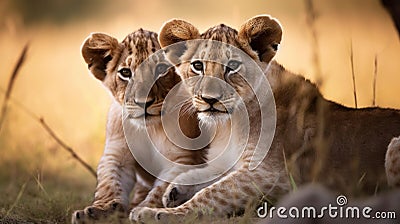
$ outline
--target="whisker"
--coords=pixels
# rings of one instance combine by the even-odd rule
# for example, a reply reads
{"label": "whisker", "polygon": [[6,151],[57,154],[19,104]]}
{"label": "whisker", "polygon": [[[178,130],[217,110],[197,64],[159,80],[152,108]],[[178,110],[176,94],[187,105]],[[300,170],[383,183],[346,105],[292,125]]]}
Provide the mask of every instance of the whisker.
{"label": "whisker", "polygon": [[188,103],[192,104],[191,103],[191,99],[189,98],[185,100],[174,105],[171,109],[175,110],[176,109],[180,108],[184,105]]}
{"label": "whisker", "polygon": [[182,108],[181,106],[182,110],[181,111],[182,115],[191,115],[196,113],[197,111],[196,109],[191,102],[191,100],[189,99],[187,100],[182,103]]}

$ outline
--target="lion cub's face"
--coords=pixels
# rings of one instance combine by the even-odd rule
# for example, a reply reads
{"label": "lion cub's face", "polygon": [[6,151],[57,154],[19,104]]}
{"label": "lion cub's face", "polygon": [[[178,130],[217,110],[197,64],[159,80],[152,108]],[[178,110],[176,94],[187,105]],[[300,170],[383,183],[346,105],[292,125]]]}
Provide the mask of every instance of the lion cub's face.
{"label": "lion cub's face", "polygon": [[203,120],[207,117],[213,116],[215,118],[221,119],[222,121],[228,118],[238,105],[241,99],[251,94],[251,88],[242,77],[242,74],[246,74],[248,69],[246,65],[246,59],[241,51],[230,45],[218,41],[208,40],[206,41],[193,41],[187,43],[192,51],[189,50],[180,58],[182,62],[177,66],[177,70],[183,79],[186,86],[192,98],[192,103],[198,112],[199,118]]}
{"label": "lion cub's face", "polygon": [[275,20],[271,19],[267,16],[260,16],[249,20],[242,27],[239,32],[223,24],[212,28],[200,35],[195,27],[185,21],[179,20],[173,20],[165,24],[160,33],[160,42],[163,47],[168,46],[165,50],[169,60],[176,65],[177,71],[183,80],[192,97],[192,101],[194,106],[197,110],[200,119],[205,120],[209,117],[227,119],[230,113],[234,112],[241,103],[245,103],[254,98],[254,88],[260,80],[257,63],[262,61],[269,63],[272,58],[275,54],[281,39],[281,30],[279,25]]}
{"label": "lion cub's face", "polygon": [[162,112],[164,102],[169,92],[180,80],[179,76],[175,73],[173,67],[165,58],[163,53],[160,51],[155,54],[153,54],[146,60],[142,64],[138,66],[127,87],[125,98],[125,104],[126,114],[133,124],[137,126],[143,126],[156,123],[161,122],[160,116]]}
{"label": "lion cub's face", "polygon": [[[161,59],[152,58],[151,68],[146,70],[140,69],[137,75],[135,72],[137,68],[155,52],[160,49],[156,33],[140,29],[128,35],[120,44],[114,37],[112,37],[106,34],[98,33],[93,34],[87,38],[82,47],[82,54],[91,72],[97,79],[101,80],[111,93],[116,101],[123,105],[127,87],[129,90],[129,97],[128,108],[133,110],[131,118],[133,119],[148,115],[149,119],[160,115],[162,102],[168,90],[180,80],[178,76],[174,74],[161,78],[154,85],[149,87],[148,83],[153,82],[155,77],[163,76],[169,72],[169,68],[165,60]],[[147,87],[147,95],[142,94]],[[130,87],[128,87],[128,83],[132,83]]]}

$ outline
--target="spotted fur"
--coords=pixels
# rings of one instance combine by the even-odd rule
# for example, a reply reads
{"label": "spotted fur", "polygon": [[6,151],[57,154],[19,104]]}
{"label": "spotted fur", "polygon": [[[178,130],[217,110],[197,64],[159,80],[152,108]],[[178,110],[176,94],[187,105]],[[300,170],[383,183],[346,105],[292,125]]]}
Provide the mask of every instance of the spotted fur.
{"label": "spotted fur", "polygon": [[[212,48],[205,43],[195,44],[188,42],[185,47],[168,49],[167,57],[176,65],[178,74],[182,77],[193,99],[193,104],[201,121],[207,123],[216,118],[219,122],[216,133],[225,133],[229,126],[230,120],[226,116],[231,112],[232,120],[243,115],[235,114],[236,100],[223,85],[212,81],[211,77],[224,80],[232,86],[245,101],[250,121],[250,134],[248,144],[237,165],[221,179],[196,193],[190,200],[175,208],[136,208],[129,218],[138,221],[149,219],[166,222],[170,218],[186,217],[190,214],[220,217],[239,213],[263,200],[277,200],[292,188],[290,178],[297,184],[316,181],[347,195],[372,194],[378,189],[384,188],[386,182],[385,178],[384,161],[387,146],[391,138],[400,134],[400,110],[374,108],[352,109],[324,99],[316,86],[302,77],[289,72],[276,62],[271,60],[275,54],[281,39],[282,32],[279,24],[268,16],[258,16],[247,21],[238,32],[223,25],[212,28],[201,35],[193,25],[181,20],[173,20],[165,24],[161,31],[159,39],[163,47],[182,41],[202,38],[228,42],[241,49],[253,59],[264,72],[271,86],[276,105],[277,123],[273,141],[268,154],[256,169],[249,169],[250,164],[260,132],[260,109],[268,105],[271,98],[259,98],[260,106],[255,105],[254,93],[250,89],[239,77],[226,78],[223,66],[211,61],[203,61],[205,67],[202,75],[196,75],[191,66],[193,59],[202,60],[205,51],[218,56],[221,61],[225,60],[225,51],[229,48]],[[260,80],[244,60],[240,74],[245,76],[254,84]],[[243,127],[239,125],[232,128],[231,138],[241,139],[240,131]],[[219,140],[217,135],[209,149],[210,154],[218,148],[212,145]],[[207,111],[211,100],[215,104],[214,111]],[[268,87],[261,85],[253,91],[261,91]],[[194,82],[188,81],[189,77],[200,77]],[[221,102],[227,102],[231,99],[230,103],[225,103],[225,108],[217,105]],[[175,187],[174,195],[180,197]],[[232,106],[232,111],[227,110]]]}
{"label": "spotted fur", "polygon": [[[137,110],[141,109],[150,114],[146,117],[149,127],[160,132],[159,124],[162,102],[170,89],[181,79],[173,72],[157,81],[148,95],[138,95],[139,89],[135,85],[146,77],[154,77],[153,71],[148,74],[134,74],[140,64],[146,60],[154,59],[148,57],[160,49],[156,33],[140,29],[128,35],[122,42],[106,34],[98,33],[91,34],[82,45],[82,55],[92,75],[101,81],[111,94],[113,98],[107,120],[105,148],[97,169],[97,184],[93,204],[82,210],[75,211],[72,217],[72,223],[83,223],[104,218],[116,212],[122,217],[126,216],[130,208],[138,206],[161,207],[161,193],[159,197],[157,192],[163,192],[168,185],[164,183],[158,183],[155,178],[140,166],[131,153],[127,144],[122,123],[122,106],[124,102],[126,90],[130,88],[129,97],[132,101],[126,100],[130,107],[135,106]],[[181,156],[179,162],[189,164],[203,162],[203,157],[194,151],[197,155],[189,158]],[[152,98],[152,104],[142,108],[137,104],[147,102]],[[156,133],[161,142],[165,140],[165,134]],[[129,202],[129,195],[133,188],[134,194],[131,204]],[[180,155],[172,150],[167,156],[171,157]],[[189,122],[196,122],[193,126],[197,127],[197,120],[194,116]],[[136,83],[130,87],[127,83]],[[130,136],[136,137],[134,132]],[[191,132],[196,132],[195,127]],[[129,82],[130,78],[135,80]]]}

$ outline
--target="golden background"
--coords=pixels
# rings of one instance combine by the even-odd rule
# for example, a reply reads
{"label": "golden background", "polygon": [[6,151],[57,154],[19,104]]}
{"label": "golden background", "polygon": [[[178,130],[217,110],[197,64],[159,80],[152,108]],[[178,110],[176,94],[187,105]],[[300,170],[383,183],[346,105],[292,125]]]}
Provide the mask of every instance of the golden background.
{"label": "golden background", "polygon": [[[216,0],[195,1],[189,0],[154,1],[124,0],[109,1],[99,0],[72,1],[62,0],[3,0],[0,4],[0,103],[2,103],[9,78],[24,45],[29,41],[29,48],[25,62],[16,80],[3,129],[0,133],[0,192],[8,198],[1,203],[0,215],[8,210],[24,183],[35,186],[22,192],[25,196],[30,191],[36,192],[39,198],[45,193],[52,196],[58,192],[63,196],[63,189],[72,195],[77,194],[85,198],[67,204],[59,217],[69,219],[69,213],[78,205],[91,203],[96,180],[53,140],[39,123],[22,110],[16,103],[22,104],[36,115],[43,118],[59,136],[94,168],[97,164],[103,149],[106,117],[110,96],[100,82],[90,75],[80,53],[81,44],[91,32],[105,32],[121,40],[129,33],[139,28],[158,31],[164,22],[173,18],[185,19],[198,27],[200,31],[221,23],[237,28],[247,19],[260,14],[268,14],[278,19],[283,27],[283,40],[275,59],[293,72],[301,74],[314,81],[317,75],[312,55],[317,51],[320,62],[322,80],[321,91],[326,98],[348,106],[354,106],[353,89],[350,54],[353,46],[354,69],[359,107],[371,106],[373,97],[374,61],[377,57],[376,102],[378,106],[400,108],[400,41],[390,17],[378,0],[314,0],[314,8],[317,14],[313,28],[309,27],[307,21],[308,10],[304,0],[248,0],[244,1]],[[317,44],[311,36],[312,28],[317,33]]]}

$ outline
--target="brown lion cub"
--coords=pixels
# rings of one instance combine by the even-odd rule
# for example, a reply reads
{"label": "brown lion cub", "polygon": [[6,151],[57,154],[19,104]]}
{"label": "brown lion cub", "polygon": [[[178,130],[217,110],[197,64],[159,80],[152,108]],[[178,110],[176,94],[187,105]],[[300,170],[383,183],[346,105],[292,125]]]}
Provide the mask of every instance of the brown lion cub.
{"label": "brown lion cub", "polygon": [[[161,125],[161,116],[163,102],[168,93],[181,80],[163,57],[157,57],[152,54],[160,49],[156,33],[140,29],[128,35],[120,44],[115,38],[105,34],[96,33],[89,36],[82,46],[82,54],[92,75],[101,81],[106,88],[111,92],[113,99],[107,119],[105,148],[97,169],[97,185],[93,203],[83,210],[75,211],[72,217],[72,223],[81,223],[106,217],[115,212],[125,217],[129,209],[137,206],[162,207],[161,197],[169,183],[157,179],[145,170],[133,156],[127,143],[123,127],[123,104],[126,104],[127,121],[134,127],[129,129],[129,139],[138,142],[144,141],[139,137],[148,128],[148,133],[154,137],[156,142],[164,142],[157,145],[159,152],[169,160],[177,163],[191,165],[204,163],[204,151],[196,151],[180,149],[167,141]],[[184,133],[188,136],[197,136],[199,131],[197,118],[192,114],[183,114],[181,126],[188,126],[192,128]],[[145,150],[144,158],[153,159],[147,144],[131,150]],[[170,171],[170,167],[160,167],[163,175],[178,175]],[[137,69],[144,61],[148,63],[150,70],[142,71]],[[143,87],[146,83],[153,83],[145,90],[149,91],[145,94],[141,94]],[[134,198],[129,206],[129,196],[134,186]],[[125,100],[127,93],[129,100]]]}
{"label": "brown lion cub", "polygon": [[[281,40],[282,31],[278,22],[265,15],[255,17],[244,23],[238,31],[222,24],[209,29],[202,34],[190,23],[180,20],[171,20],[162,27],[159,38],[161,46],[165,48],[167,58],[176,65],[177,72],[183,80],[192,97],[193,106],[197,109],[199,118],[202,123],[217,127],[217,133],[224,133],[234,120],[245,116],[238,110],[239,100],[244,100],[249,120],[250,133],[245,150],[235,166],[223,178],[198,192],[189,200],[178,207],[157,209],[147,208],[136,209],[130,217],[136,220],[149,219],[161,220],[171,217],[181,217],[189,214],[223,216],[237,214],[252,205],[256,205],[261,200],[276,200],[289,191],[293,181],[298,185],[308,182],[317,181],[341,193],[356,195],[363,193],[372,194],[386,185],[384,164],[386,149],[391,139],[400,134],[400,111],[392,109],[372,108],[357,109],[349,108],[325,99],[316,86],[301,76],[289,72],[275,61],[271,61]],[[269,87],[259,81],[266,76],[271,87],[276,107],[276,128],[272,144],[267,155],[258,167],[251,169],[252,159],[259,146],[268,142],[258,144],[258,140],[269,132],[261,132],[261,111],[269,106],[273,98],[260,93]],[[232,127],[231,139],[238,140],[244,136],[240,135],[243,126]],[[240,54],[232,53],[232,46],[238,48],[254,61],[247,60]],[[215,137],[209,148],[210,153],[219,148],[212,145],[221,140]],[[255,73],[254,62],[260,67],[264,74]],[[179,198],[180,188],[173,188],[174,198]],[[167,47],[182,41],[188,41],[177,47]],[[209,40],[224,42],[219,46]],[[217,63],[209,58],[215,58],[225,63]],[[237,151],[233,143],[228,150]],[[191,41],[194,39],[203,39],[207,41]],[[262,96],[256,99],[255,95]]]}

